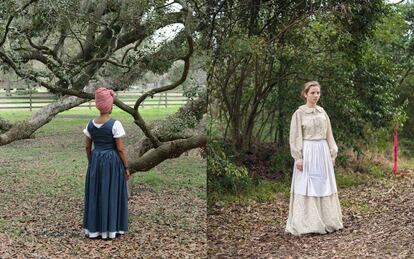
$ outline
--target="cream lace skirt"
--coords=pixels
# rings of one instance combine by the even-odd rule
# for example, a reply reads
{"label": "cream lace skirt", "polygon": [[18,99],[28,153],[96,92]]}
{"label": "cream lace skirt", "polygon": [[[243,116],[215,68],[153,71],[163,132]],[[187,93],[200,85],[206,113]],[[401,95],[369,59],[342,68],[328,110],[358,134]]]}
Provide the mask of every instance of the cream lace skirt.
{"label": "cream lace skirt", "polygon": [[286,226],[286,231],[294,235],[298,235],[310,233],[318,233],[323,234],[344,228],[343,227],[341,209],[337,193],[333,194],[329,196],[321,197],[304,196],[299,194],[291,193],[289,209],[289,214]]}

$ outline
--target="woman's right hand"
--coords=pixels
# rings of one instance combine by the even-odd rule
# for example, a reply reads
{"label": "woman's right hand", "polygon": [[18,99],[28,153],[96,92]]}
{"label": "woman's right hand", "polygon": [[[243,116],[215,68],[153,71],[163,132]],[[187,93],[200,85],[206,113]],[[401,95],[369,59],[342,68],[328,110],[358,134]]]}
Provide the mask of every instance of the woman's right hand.
{"label": "woman's right hand", "polygon": [[127,180],[130,178],[131,174],[129,169],[126,169],[125,173]]}
{"label": "woman's right hand", "polygon": [[296,168],[300,171],[303,171],[303,163],[304,162],[300,161],[295,164]]}

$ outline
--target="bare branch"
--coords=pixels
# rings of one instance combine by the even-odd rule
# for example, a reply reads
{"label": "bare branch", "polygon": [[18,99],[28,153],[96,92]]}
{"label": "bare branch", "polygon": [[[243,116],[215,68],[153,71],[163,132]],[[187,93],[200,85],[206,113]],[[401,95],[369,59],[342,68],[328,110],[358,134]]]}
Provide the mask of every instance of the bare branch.
{"label": "bare branch", "polygon": [[47,47],[43,45],[36,45],[29,36],[26,35],[26,37],[30,45],[34,48],[40,51],[39,54],[40,56],[42,52],[50,55],[61,65],[63,64],[63,61],[58,57],[56,52]]}
{"label": "bare branch", "polygon": [[131,47],[127,49],[123,55],[122,60],[121,58],[121,63],[124,63],[125,59],[127,56],[130,50],[131,52],[132,48],[134,51],[137,51],[138,47],[143,41],[143,39],[140,39],[139,41],[138,39],[134,46]]}
{"label": "bare branch", "polygon": [[122,64],[114,60],[110,60],[109,58],[105,60],[104,61],[116,66],[123,68],[132,69],[132,67],[125,65]]}
{"label": "bare branch", "polygon": [[136,111],[129,106],[124,103],[119,99],[116,96],[114,99],[114,104],[118,107],[131,115],[135,118],[136,114]]}
{"label": "bare branch", "polygon": [[40,46],[35,44],[30,37],[26,35],[26,37],[30,45],[34,48],[40,51],[45,51],[47,53],[52,53],[53,51],[49,48],[45,46]]}
{"label": "bare branch", "polygon": [[58,54],[59,50],[63,47],[65,40],[67,36],[67,34],[65,30],[62,30],[58,41],[53,49],[52,53],[56,60],[57,57],[58,59]]}
{"label": "bare branch", "polygon": [[120,108],[121,109],[130,114],[134,119],[134,123],[142,130],[144,134],[151,142],[155,147],[157,147],[161,145],[161,143],[154,135],[149,129],[142,117],[138,112],[139,111],[135,110],[124,103],[117,98],[114,98],[114,104]]}
{"label": "bare branch", "polygon": [[134,106],[134,110],[138,110],[139,105],[149,96],[153,96],[154,94],[174,89],[175,88],[182,84],[186,79],[189,71],[190,65],[190,58],[194,50],[193,41],[192,37],[191,36],[187,34],[187,40],[189,49],[187,55],[181,58],[179,58],[185,62],[185,63],[183,71],[181,78],[177,81],[169,85],[153,89],[143,94],[136,102]]}

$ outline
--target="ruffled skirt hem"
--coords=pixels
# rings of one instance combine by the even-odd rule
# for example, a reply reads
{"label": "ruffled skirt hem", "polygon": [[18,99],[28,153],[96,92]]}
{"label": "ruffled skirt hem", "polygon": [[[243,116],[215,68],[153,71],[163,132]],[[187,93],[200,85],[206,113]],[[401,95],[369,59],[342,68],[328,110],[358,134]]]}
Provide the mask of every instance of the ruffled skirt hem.
{"label": "ruffled skirt hem", "polygon": [[343,228],[342,216],[340,204],[337,193],[335,193],[329,196],[319,197],[306,196],[298,194],[291,193],[288,218],[285,231],[298,236],[304,234],[313,233],[326,234]]}
{"label": "ruffled skirt hem", "polygon": [[124,234],[127,232],[125,231],[106,232],[90,232],[89,230],[85,229],[84,228],[84,232],[87,237],[92,238],[96,238],[100,236],[102,239],[106,239],[108,238],[112,239],[116,237],[117,234]]}

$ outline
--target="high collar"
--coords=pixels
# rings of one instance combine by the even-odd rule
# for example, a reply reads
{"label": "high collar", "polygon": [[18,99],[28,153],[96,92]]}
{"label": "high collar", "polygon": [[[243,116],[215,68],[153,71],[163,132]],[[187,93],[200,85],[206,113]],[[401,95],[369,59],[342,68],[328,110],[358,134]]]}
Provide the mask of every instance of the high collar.
{"label": "high collar", "polygon": [[316,109],[317,111],[322,113],[323,112],[323,108],[317,105],[315,106],[317,107],[312,108],[305,105],[303,105],[298,108],[300,109],[306,113],[311,113],[315,112]]}

